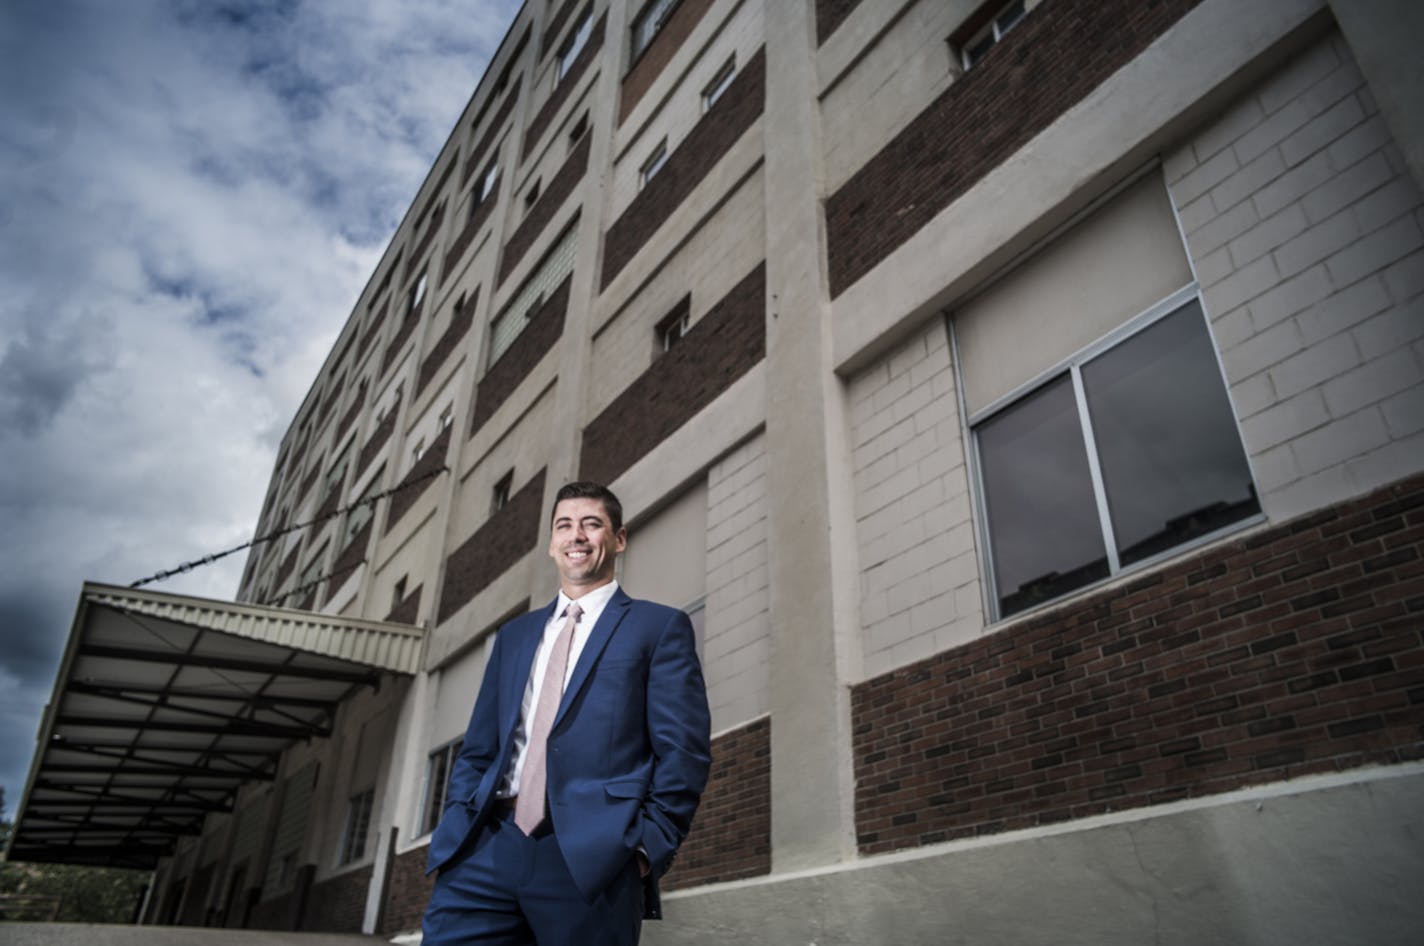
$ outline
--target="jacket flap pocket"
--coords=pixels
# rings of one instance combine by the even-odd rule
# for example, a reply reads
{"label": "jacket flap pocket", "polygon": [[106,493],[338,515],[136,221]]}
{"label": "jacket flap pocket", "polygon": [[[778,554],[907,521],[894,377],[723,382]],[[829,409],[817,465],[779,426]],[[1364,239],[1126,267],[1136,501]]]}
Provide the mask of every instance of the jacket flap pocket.
{"label": "jacket flap pocket", "polygon": [[621,779],[605,783],[605,791],[610,796],[618,798],[641,799],[645,796],[646,788],[642,779]]}

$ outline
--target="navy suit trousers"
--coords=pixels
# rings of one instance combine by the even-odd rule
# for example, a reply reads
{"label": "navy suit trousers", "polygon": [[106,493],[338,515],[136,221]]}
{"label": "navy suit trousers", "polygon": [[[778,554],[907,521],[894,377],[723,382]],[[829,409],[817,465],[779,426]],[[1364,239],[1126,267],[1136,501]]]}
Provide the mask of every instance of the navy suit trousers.
{"label": "navy suit trousers", "polygon": [[636,946],[643,912],[643,891],[636,860],[631,857],[625,870],[591,903],[576,888],[555,836],[546,830],[527,837],[513,824],[512,813],[493,820],[438,874],[425,917],[422,946],[494,946]]}

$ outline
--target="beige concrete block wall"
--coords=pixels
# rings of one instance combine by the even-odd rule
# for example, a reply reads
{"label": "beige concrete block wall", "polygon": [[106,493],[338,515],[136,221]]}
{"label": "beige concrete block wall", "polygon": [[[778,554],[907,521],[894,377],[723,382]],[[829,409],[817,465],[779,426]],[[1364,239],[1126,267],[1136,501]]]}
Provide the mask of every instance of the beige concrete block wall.
{"label": "beige concrete block wall", "polygon": [[768,663],[770,659],[770,634],[766,535],[767,523],[767,490],[764,434],[736,448],[712,466],[708,473],[707,588],[703,659],[714,733],[738,726],[768,712]]}
{"label": "beige concrete block wall", "polygon": [[1265,510],[1274,519],[1282,519],[1363,492],[1419,470],[1424,449],[1424,203],[1343,39],[1331,33],[1195,134],[1164,160],[1168,183],[1185,232]]}
{"label": "beige concrete block wall", "polygon": [[854,378],[848,387],[860,569],[863,673],[870,677],[972,639],[983,631],[984,618],[967,477],[947,327],[937,316],[873,367]]}

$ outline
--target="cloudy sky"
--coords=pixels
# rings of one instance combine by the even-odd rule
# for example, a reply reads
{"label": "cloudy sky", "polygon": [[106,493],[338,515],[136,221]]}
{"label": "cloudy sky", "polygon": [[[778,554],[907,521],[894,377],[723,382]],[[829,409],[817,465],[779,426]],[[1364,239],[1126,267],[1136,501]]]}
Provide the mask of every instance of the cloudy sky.
{"label": "cloudy sky", "polygon": [[[20,802],[36,736],[83,580],[125,584],[250,539],[281,437],[375,264],[520,6],[513,0],[5,0],[0,5],[0,571],[0,779],[10,817]],[[223,598],[233,596],[245,557],[238,555],[150,588]]]}

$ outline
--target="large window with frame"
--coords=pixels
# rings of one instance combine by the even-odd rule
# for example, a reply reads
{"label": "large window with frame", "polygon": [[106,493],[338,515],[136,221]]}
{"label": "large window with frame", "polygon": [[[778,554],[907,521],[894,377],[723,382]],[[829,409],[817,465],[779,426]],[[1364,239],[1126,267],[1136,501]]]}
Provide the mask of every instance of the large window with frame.
{"label": "large window with frame", "polygon": [[457,740],[441,747],[429,754],[427,761],[422,820],[422,833],[429,833],[437,826],[445,805],[449,779],[455,758],[461,746],[461,740]]}
{"label": "large window with frame", "polygon": [[651,43],[677,5],[678,0],[649,0],[634,18],[631,28],[631,49],[630,62],[636,62]]}
{"label": "large window with frame", "polygon": [[1119,187],[957,311],[952,321],[959,384],[970,435],[984,569],[993,618],[1005,618],[1200,542],[1259,517],[1260,506],[1198,290],[1160,171],[1154,168]]}
{"label": "large window with frame", "polygon": [[558,54],[558,64],[556,74],[556,83],[563,80],[590,38],[592,29],[592,7],[586,9],[574,30]]}
{"label": "large window with frame", "polygon": [[375,791],[372,786],[354,795],[348,801],[339,863],[344,865],[360,860],[365,856],[373,809]]}
{"label": "large window with frame", "polygon": [[1261,513],[1252,478],[1201,306],[1193,290],[1170,299],[1133,326],[1131,333],[1088,350],[1048,381],[972,425],[997,616],[1004,618],[1204,538]]}

